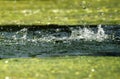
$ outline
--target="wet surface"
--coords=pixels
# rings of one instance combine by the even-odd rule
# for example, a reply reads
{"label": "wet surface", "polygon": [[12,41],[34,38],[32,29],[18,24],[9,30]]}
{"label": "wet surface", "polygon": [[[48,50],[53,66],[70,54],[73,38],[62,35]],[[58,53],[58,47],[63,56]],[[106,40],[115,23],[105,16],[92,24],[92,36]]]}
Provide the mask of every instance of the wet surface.
{"label": "wet surface", "polygon": [[17,27],[12,26],[6,27],[5,26],[0,28],[0,58],[22,57],[43,57],[56,56],[75,55],[101,56],[120,56],[120,25],[112,25],[107,26],[103,25],[93,26],[64,26],[50,25],[46,27],[35,27],[37,26],[29,27],[27,26],[26,28],[25,26],[19,27],[21,26]]}

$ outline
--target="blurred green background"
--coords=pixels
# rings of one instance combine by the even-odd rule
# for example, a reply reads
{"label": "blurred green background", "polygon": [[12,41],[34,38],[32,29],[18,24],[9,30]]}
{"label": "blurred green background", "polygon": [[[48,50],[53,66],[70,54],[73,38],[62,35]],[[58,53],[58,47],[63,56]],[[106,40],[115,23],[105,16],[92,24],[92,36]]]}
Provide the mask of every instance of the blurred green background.
{"label": "blurred green background", "polygon": [[120,24],[120,0],[1,0],[0,3],[0,25],[17,24],[33,25],[31,24],[39,25],[53,24],[68,25],[73,25],[96,24]]}

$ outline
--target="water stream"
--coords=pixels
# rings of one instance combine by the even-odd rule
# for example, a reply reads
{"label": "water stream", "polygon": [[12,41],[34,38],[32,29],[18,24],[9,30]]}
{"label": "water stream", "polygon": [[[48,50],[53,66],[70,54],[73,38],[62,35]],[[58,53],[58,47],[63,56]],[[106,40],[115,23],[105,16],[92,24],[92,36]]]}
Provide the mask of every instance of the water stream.
{"label": "water stream", "polygon": [[1,30],[0,32],[0,58],[4,58],[21,57],[42,57],[57,56],[76,55],[85,55],[104,56],[120,56],[120,27],[119,25],[115,26],[107,26],[99,25],[95,27],[84,26],[86,27],[81,26],[69,27],[70,26],[62,27],[57,27],[41,28],[32,30],[29,28],[27,27],[26,29],[25,27],[19,30],[14,30],[14,31],[10,29],[6,31],[7,30]]}

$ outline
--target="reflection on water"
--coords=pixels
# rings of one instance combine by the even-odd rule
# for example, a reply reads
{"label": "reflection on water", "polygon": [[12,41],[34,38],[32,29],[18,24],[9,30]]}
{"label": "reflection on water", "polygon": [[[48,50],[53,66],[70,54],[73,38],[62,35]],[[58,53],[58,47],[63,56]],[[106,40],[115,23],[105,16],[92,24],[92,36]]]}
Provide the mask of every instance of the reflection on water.
{"label": "reflection on water", "polygon": [[120,44],[119,46],[120,40],[120,30],[119,25],[117,26],[103,26],[99,25],[96,27],[83,27],[79,26],[73,27],[66,27],[48,28],[44,28],[33,30],[29,30],[28,28],[24,28],[18,31],[1,31],[0,34],[0,56],[1,58],[16,57],[38,57],[55,56],[74,55],[120,55]]}

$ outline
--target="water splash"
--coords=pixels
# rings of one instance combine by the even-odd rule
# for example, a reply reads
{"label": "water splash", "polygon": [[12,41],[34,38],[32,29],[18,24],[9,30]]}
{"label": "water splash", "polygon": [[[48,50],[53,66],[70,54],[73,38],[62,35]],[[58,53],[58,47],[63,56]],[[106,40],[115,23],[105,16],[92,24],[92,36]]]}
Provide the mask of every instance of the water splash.
{"label": "water splash", "polygon": [[69,42],[73,40],[86,41],[94,41],[101,42],[107,40],[105,39],[109,39],[108,35],[106,34],[104,30],[101,26],[102,25],[98,25],[98,27],[96,28],[78,27],[77,28],[69,27],[69,28],[71,32],[70,34],[70,32],[61,30],[60,28],[49,30],[45,29],[45,30],[40,29],[42,30],[32,31],[28,31],[28,29],[26,28],[21,29],[20,31],[14,32],[2,32],[2,34],[0,36],[4,37],[4,40],[7,40],[7,42],[17,44],[26,44],[28,42],[35,42],[33,43],[42,42],[48,42],[63,41],[67,41]]}
{"label": "water splash", "polygon": [[92,29],[84,27],[83,30],[80,26],[78,29],[72,30],[72,33],[70,39],[74,39],[72,40],[76,39],[80,39],[79,40],[81,39],[87,41],[96,41],[101,42],[108,38],[108,36],[109,35],[105,34],[105,32],[101,26],[102,25],[98,25],[98,29],[96,34],[95,31],[92,30]]}
{"label": "water splash", "polygon": [[108,38],[108,36],[109,35],[105,34],[105,32],[101,26],[102,25],[98,25],[98,31],[96,35],[96,39],[99,41],[102,41]]}
{"label": "water splash", "polygon": [[119,46],[120,40],[119,42],[120,35],[119,37],[120,32],[120,28],[114,27],[116,26],[110,26],[112,27],[98,25],[98,27],[79,27],[81,26],[76,27],[58,28],[54,28],[35,30],[30,30],[26,28],[24,28],[18,31],[11,31],[9,32],[5,31],[1,31],[0,34],[0,57],[21,57],[42,56],[48,56],[55,55],[53,56],[60,55],[83,55],[96,54],[96,52],[98,56],[98,52],[116,52],[116,50],[119,54],[120,50],[120,44]]}

